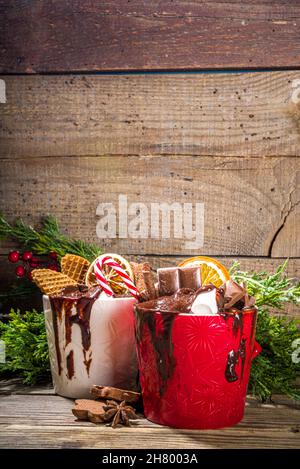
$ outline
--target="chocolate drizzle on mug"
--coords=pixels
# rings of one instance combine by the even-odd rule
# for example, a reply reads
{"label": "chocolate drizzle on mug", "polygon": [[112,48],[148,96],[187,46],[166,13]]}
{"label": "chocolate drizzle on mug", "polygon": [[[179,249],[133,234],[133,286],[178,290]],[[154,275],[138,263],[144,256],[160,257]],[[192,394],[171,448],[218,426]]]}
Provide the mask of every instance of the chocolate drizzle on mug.
{"label": "chocolate drizzle on mug", "polygon": [[241,381],[243,378],[244,372],[244,368],[246,356],[246,339],[242,338],[240,344],[238,351],[239,356],[241,360]]}
{"label": "chocolate drizzle on mug", "polygon": [[228,354],[226,365],[225,374],[226,380],[229,382],[234,382],[238,380],[238,377],[235,368],[238,362],[239,355],[237,351],[231,350]]}
{"label": "chocolate drizzle on mug", "polygon": [[[91,310],[95,300],[97,299],[101,291],[99,287],[89,288],[82,286],[76,287],[66,287],[59,296],[50,297],[53,319],[53,326],[55,339],[55,343],[59,375],[62,371],[62,358],[59,342],[58,328],[59,326],[58,322],[62,321],[64,314],[65,330],[65,347],[72,341],[72,327],[75,323],[79,326],[81,333],[82,350],[84,358],[83,361],[88,374],[90,369],[92,358],[90,350],[91,341],[90,320]],[[72,350],[66,358],[66,363],[69,380],[74,376],[74,358]]]}
{"label": "chocolate drizzle on mug", "polygon": [[51,297],[50,300],[52,311],[52,318],[54,334],[55,344],[56,354],[57,358],[58,370],[59,375],[61,374],[62,368],[61,361],[62,363],[61,353],[59,345],[58,326],[58,319],[61,320],[61,311],[56,312],[51,302]]}
{"label": "chocolate drizzle on mug", "polygon": [[68,374],[68,378],[71,379],[73,378],[74,374],[74,353],[72,349],[67,356],[66,359],[67,368]]}
{"label": "chocolate drizzle on mug", "polygon": [[240,345],[239,346],[238,351],[231,350],[228,354],[225,371],[225,376],[227,381],[230,382],[234,382],[238,380],[238,376],[236,372],[236,367],[238,363],[239,359],[241,359],[241,381],[243,378],[244,372],[244,368],[246,356],[246,339],[241,339]]}
{"label": "chocolate drizzle on mug", "polygon": [[239,331],[240,331],[240,336],[242,339],[243,331],[243,313],[240,311],[238,311],[234,310],[234,316],[232,328],[233,333],[236,338]]}
{"label": "chocolate drizzle on mug", "polygon": [[[135,327],[136,340],[139,347],[140,343],[141,343],[145,325],[147,326],[151,337],[151,341],[155,352],[156,364],[158,374],[160,381],[160,385],[159,390],[161,398],[166,390],[168,379],[172,376],[175,366],[175,362],[173,354],[172,329],[176,314],[172,313],[162,312],[157,314],[147,311],[142,311],[135,306],[136,329]],[[162,319],[162,330],[157,331],[156,323],[160,315]]]}
{"label": "chocolate drizzle on mug", "polygon": [[240,340],[239,347],[237,351],[231,350],[228,354],[225,371],[225,377],[228,382],[233,382],[239,380],[235,368],[241,358],[241,381],[244,374],[244,368],[246,356],[246,341],[243,337],[244,324],[243,323],[243,312],[233,308],[228,312],[219,312],[226,322],[230,318],[232,318],[232,331],[234,336],[237,337],[239,331]]}
{"label": "chocolate drizzle on mug", "polygon": [[[247,309],[252,311],[254,307],[244,308],[242,312],[232,308],[230,312],[221,312],[220,315],[227,321],[231,316],[233,319],[232,326],[232,330],[235,336],[237,336],[239,330],[240,332],[240,340],[239,347],[237,351],[231,350],[228,354],[226,365],[225,374],[227,381],[232,382],[237,380],[238,378],[235,371],[235,367],[238,363],[239,359],[241,359],[241,380],[243,379],[245,362],[246,358],[246,340],[243,336],[243,318],[244,314],[247,314]],[[255,332],[257,313],[255,308],[252,318],[251,329],[249,343],[252,344],[253,342],[253,337]]]}

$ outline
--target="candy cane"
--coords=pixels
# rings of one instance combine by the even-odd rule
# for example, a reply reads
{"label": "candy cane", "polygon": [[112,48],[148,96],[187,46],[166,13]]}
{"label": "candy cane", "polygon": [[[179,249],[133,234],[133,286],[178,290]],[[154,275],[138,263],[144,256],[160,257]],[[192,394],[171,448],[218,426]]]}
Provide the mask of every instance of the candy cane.
{"label": "candy cane", "polygon": [[97,281],[100,285],[105,293],[109,296],[113,296],[113,291],[107,281],[104,275],[103,274],[102,270],[99,266],[98,259],[95,261],[94,268],[94,273],[96,277]]}
{"label": "candy cane", "polygon": [[105,293],[109,296],[113,296],[114,293],[103,273],[103,266],[106,265],[110,266],[122,279],[124,284],[125,284],[129,291],[135,298],[139,298],[139,293],[135,285],[131,279],[121,266],[115,261],[111,257],[103,255],[105,256],[99,256],[96,260],[94,266],[94,272],[97,280],[100,285]]}

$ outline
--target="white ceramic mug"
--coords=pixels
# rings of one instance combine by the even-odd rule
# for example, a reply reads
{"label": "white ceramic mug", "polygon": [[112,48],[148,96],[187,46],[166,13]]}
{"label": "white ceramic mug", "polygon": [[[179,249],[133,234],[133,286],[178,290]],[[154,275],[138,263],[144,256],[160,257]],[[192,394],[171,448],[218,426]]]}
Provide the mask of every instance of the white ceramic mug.
{"label": "white ceramic mug", "polygon": [[[78,398],[85,398],[90,397],[90,389],[94,384],[99,385],[112,386],[136,391],[137,365],[134,336],[134,328],[133,305],[137,301],[133,298],[113,298],[101,296],[93,303],[89,320],[90,344],[88,350],[84,350],[82,340],[82,331],[78,324],[74,323],[70,329],[69,339],[67,340],[64,310],[59,316],[52,310],[49,297],[44,295],[43,299],[45,319],[53,384],[56,393],[65,397]],[[68,362],[70,356],[72,360],[72,368]]]}

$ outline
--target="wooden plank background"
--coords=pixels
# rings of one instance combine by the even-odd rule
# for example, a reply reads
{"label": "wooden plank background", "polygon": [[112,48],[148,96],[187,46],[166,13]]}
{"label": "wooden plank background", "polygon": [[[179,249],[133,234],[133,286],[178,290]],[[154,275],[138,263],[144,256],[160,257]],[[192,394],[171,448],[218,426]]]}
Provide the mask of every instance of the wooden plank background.
{"label": "wooden plank background", "polygon": [[[299,257],[299,129],[290,110],[295,83],[300,79],[300,72],[273,72],[275,73],[183,76],[121,76],[27,77],[6,77],[7,103],[2,105],[1,150],[1,174],[2,182],[0,207],[10,219],[22,217],[36,223],[43,214],[54,213],[70,235],[99,243],[96,234],[96,208],[100,202],[117,202],[118,194],[126,194],[129,202],[203,202],[205,206],[205,244],[198,252],[213,255]],[[129,254],[188,255],[196,253],[185,249],[182,240],[116,239],[100,241],[104,248]]]}
{"label": "wooden plank background", "polygon": [[133,156],[163,156],[167,155],[261,157],[300,156],[300,117],[297,106],[293,101],[297,99],[300,91],[300,71],[289,72],[146,75],[104,75],[14,76],[2,76],[6,83],[7,104],[1,106],[2,123],[0,157],[26,158],[46,156]]}
{"label": "wooden plank background", "polygon": [[91,0],[83,2],[79,0],[46,0],[42,2],[35,0],[29,2],[0,0],[0,6],[2,14],[0,68],[1,72],[25,73],[67,71],[140,70],[159,70],[237,68],[298,67],[300,52],[299,32],[300,22],[300,3],[296,0],[251,0],[221,1],[203,0],[147,1],[133,0],[129,2],[120,0],[101,1]]}

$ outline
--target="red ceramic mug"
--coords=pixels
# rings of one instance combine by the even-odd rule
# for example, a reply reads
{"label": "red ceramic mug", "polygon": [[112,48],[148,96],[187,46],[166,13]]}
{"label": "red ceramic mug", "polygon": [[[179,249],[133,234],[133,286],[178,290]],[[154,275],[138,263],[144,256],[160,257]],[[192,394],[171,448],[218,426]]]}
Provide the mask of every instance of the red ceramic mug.
{"label": "red ceramic mug", "polygon": [[253,308],[241,312],[236,310],[234,314],[228,313],[211,316],[154,312],[145,312],[140,304],[135,306],[135,323],[137,350],[145,416],[153,422],[178,428],[203,429],[212,429],[234,425],[243,419],[246,395],[252,360],[261,352],[261,347],[255,340],[257,309]]}

